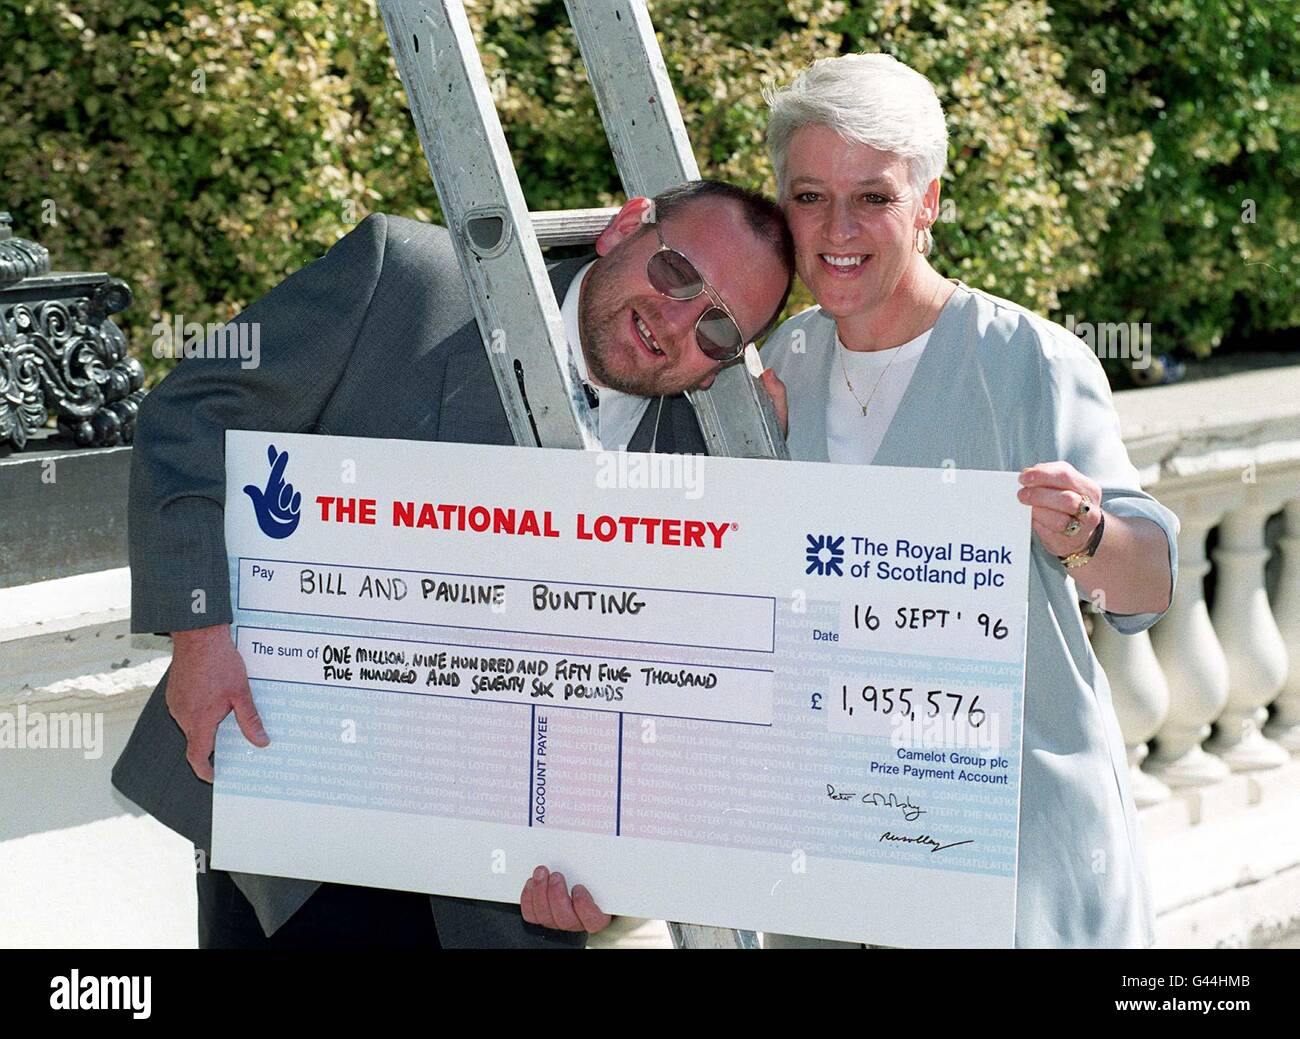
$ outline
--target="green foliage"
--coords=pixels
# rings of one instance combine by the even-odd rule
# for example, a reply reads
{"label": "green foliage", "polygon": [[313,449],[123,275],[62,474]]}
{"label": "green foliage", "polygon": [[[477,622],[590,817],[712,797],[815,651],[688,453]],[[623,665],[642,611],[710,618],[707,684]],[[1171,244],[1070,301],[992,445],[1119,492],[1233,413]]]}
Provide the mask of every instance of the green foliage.
{"label": "green foliage", "polygon": [[[1119,4],[1098,0],[1056,0],[1057,36],[1067,27],[1072,50],[1065,82],[1084,85],[1099,70],[1105,73],[1105,91],[1080,118],[1062,160],[1069,163],[1085,138],[1111,134],[1146,135],[1151,152],[1133,189],[1112,203],[1114,211],[1095,246],[1101,275],[1075,290],[1064,302],[1079,315],[1128,315],[1117,320],[1151,321],[1156,352],[1183,346],[1204,357],[1226,337],[1300,327],[1300,272],[1296,252],[1300,239],[1295,203],[1300,193],[1300,88],[1294,76],[1300,37],[1300,7],[1295,0],[1163,0],[1159,3]],[[1089,205],[1088,194],[1078,190],[1072,207],[1077,214]]]}
{"label": "green foliage", "polygon": [[[1300,21],[1297,0],[813,0],[653,1],[651,11],[702,169],[770,192],[774,187],[762,144],[765,114],[759,90],[816,57],[859,50],[887,50],[932,78],[948,113],[953,141],[935,262],[940,270],[1046,313],[1093,321],[1151,321],[1158,352],[1184,346],[1206,353],[1224,338],[1297,326],[1295,197],[1300,103],[1292,73]],[[138,300],[119,322],[147,364],[154,321],[222,321],[312,259],[372,210],[439,220],[439,209],[374,0],[1,0],[0,173],[16,231],[49,246],[59,268],[104,269],[129,280]],[[617,203],[621,190],[561,0],[468,0],[483,59],[530,206],[541,210]],[[1249,199],[1256,222],[1242,220]]]}

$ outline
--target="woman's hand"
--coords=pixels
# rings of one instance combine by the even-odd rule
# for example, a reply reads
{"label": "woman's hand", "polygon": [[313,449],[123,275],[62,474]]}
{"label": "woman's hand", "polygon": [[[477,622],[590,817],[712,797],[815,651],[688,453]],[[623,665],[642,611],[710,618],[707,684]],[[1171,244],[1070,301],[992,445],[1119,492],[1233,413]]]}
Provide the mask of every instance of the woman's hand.
{"label": "woman's hand", "polygon": [[551,873],[545,866],[538,866],[525,884],[521,894],[521,912],[525,922],[557,930],[599,932],[610,924],[612,917],[602,912],[584,885],[574,885],[571,898],[564,876],[559,873]]}
{"label": "woman's hand", "polygon": [[[1085,548],[1101,520],[1101,487],[1065,461],[1053,461],[1031,466],[1020,473],[1019,501],[1032,507],[1032,526],[1045,548],[1059,558]],[[1090,504],[1088,512],[1080,516],[1080,507],[1086,497]],[[1070,533],[1072,523],[1077,523],[1077,529]]]}

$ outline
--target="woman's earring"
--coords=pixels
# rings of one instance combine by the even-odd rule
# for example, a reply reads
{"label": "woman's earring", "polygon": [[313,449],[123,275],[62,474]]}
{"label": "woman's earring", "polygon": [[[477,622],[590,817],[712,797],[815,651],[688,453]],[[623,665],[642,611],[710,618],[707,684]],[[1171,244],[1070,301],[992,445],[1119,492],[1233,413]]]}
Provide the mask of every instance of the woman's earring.
{"label": "woman's earring", "polygon": [[931,232],[928,227],[921,227],[916,229],[916,233],[914,239],[914,244],[916,251],[922,255],[927,255],[932,247],[933,240]]}

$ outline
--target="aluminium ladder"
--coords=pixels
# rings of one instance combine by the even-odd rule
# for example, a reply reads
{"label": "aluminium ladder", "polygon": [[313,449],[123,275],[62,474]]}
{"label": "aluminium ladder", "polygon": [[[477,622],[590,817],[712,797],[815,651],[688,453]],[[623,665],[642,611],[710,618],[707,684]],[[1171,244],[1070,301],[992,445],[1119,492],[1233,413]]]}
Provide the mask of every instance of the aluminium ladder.
{"label": "aluminium ladder", "polygon": [[[598,447],[595,419],[580,384],[541,252],[542,245],[591,244],[615,211],[606,209],[529,214],[461,0],[379,0],[385,26],[462,272],[514,438],[519,445],[590,449]],[[627,197],[650,196],[700,176],[644,0],[565,0]],[[789,458],[767,394],[741,363],[722,370],[709,391],[689,394],[710,454],[760,458]],[[668,924],[675,947],[758,948],[755,933],[680,923]]]}

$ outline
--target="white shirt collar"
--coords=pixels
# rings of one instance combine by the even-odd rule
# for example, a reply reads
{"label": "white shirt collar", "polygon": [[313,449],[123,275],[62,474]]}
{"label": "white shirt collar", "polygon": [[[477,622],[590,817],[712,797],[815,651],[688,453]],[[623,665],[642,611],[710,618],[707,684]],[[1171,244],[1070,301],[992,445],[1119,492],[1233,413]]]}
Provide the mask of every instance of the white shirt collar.
{"label": "white shirt collar", "polygon": [[581,343],[579,319],[579,303],[581,287],[588,273],[597,261],[593,260],[581,268],[570,284],[561,306],[561,316],[566,339],[570,345],[574,363],[583,382],[590,382],[586,360]]}
{"label": "white shirt collar", "polygon": [[[625,448],[635,433],[648,403],[648,398],[628,394],[592,383],[581,341],[579,319],[579,302],[582,285],[596,261],[594,260],[584,266],[572,280],[561,305],[561,316],[566,339],[571,346],[570,352],[579,377],[596,391],[600,406],[596,411],[598,435],[603,447],[614,450]],[[561,363],[567,365],[567,358],[561,358]]]}

